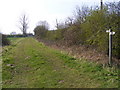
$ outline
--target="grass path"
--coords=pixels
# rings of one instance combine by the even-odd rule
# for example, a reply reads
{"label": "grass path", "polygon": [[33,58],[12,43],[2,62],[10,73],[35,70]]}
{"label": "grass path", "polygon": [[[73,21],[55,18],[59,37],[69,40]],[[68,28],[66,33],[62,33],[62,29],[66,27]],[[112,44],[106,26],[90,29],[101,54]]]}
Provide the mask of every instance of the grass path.
{"label": "grass path", "polygon": [[3,50],[7,52],[3,52],[3,75],[2,73],[3,79],[3,88],[93,88],[100,87],[98,88],[105,87],[113,88],[118,87],[118,74],[115,70],[107,68],[102,68],[102,66],[101,65],[97,65],[93,63],[91,63],[83,59],[77,60],[79,59],[76,59],[71,56],[69,56],[65,53],[61,53],[60,51],[52,49],[48,47],[43,44],[32,38],[23,38],[25,39],[20,39],[15,43],[6,50]]}

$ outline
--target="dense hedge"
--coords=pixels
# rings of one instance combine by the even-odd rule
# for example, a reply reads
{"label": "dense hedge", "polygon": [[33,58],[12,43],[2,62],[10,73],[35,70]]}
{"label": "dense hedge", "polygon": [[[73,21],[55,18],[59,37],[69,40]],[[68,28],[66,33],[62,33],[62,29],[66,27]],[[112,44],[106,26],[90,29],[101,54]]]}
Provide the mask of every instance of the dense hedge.
{"label": "dense hedge", "polygon": [[1,42],[2,46],[9,45],[10,43],[10,41],[8,40],[6,35],[0,34],[2,40],[2,44]]}
{"label": "dense hedge", "polygon": [[7,35],[8,39],[10,37],[25,37],[25,36],[21,34],[16,34],[18,35]]}
{"label": "dense hedge", "polygon": [[[69,46],[74,45],[84,45],[95,48],[99,51],[103,52],[107,54],[108,54],[108,33],[106,33],[106,30],[111,29],[111,30],[116,32],[116,33],[113,37],[113,56],[117,57],[115,58],[120,58],[120,26],[119,28],[120,22],[120,2],[115,2],[117,3],[110,3],[106,4],[102,10],[101,11],[98,7],[93,9],[89,9],[88,7],[83,7],[82,9],[78,8],[76,10],[76,15],[74,21],[63,25],[63,24],[59,24],[64,26],[61,26],[65,28],[59,28],[56,30],[50,31],[46,31],[45,32],[41,34],[39,33],[45,31],[39,29],[33,31],[37,31],[35,34],[35,35],[38,39],[42,39],[52,41],[58,42],[56,43],[63,41],[65,45]],[[70,20],[72,20],[71,18]],[[58,23],[57,25],[59,25]]]}

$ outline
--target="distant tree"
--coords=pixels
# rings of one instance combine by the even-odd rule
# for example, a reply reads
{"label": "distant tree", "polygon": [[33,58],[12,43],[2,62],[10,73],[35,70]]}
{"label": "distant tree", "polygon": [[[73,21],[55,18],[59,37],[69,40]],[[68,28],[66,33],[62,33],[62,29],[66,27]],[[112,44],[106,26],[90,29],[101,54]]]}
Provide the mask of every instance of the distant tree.
{"label": "distant tree", "polygon": [[28,18],[26,14],[23,14],[19,19],[20,26],[19,27],[25,37],[27,35],[28,23]]}
{"label": "distant tree", "polygon": [[58,25],[58,20],[56,18],[56,28],[58,29],[59,28]]}
{"label": "distant tree", "polygon": [[37,26],[42,26],[44,28],[42,29],[48,30],[49,29],[49,25],[47,21],[39,21],[37,24]]}
{"label": "distant tree", "polygon": [[40,38],[44,38],[45,37],[47,32],[49,28],[49,25],[47,21],[39,21],[37,25],[34,30],[35,36],[35,37]]}
{"label": "distant tree", "polygon": [[11,32],[10,35],[16,35],[16,32]]}
{"label": "distant tree", "polygon": [[58,22],[57,18],[56,20],[56,26],[54,26],[58,29],[57,30],[66,28],[67,22],[65,20],[65,23],[63,22],[58,21],[60,22]]}

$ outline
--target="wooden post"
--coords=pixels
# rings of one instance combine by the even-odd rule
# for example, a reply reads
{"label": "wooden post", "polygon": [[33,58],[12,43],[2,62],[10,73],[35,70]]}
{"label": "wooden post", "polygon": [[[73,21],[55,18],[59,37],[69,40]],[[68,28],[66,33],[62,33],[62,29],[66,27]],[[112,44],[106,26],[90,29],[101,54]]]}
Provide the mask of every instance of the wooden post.
{"label": "wooden post", "polygon": [[112,34],[111,33],[112,31],[110,29],[109,36],[109,65],[112,66]]}
{"label": "wooden post", "polygon": [[114,35],[116,33],[111,31],[113,30],[110,29],[109,30],[105,31],[109,33],[109,65],[112,66],[112,35]]}

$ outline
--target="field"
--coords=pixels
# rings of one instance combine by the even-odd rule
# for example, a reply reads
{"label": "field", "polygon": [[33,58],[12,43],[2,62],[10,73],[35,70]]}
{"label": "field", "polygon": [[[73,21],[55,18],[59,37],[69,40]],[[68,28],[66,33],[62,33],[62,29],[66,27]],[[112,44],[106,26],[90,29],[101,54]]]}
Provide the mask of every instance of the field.
{"label": "field", "polygon": [[113,67],[112,68],[108,67],[103,67],[102,65],[98,64],[88,61],[83,58],[77,59],[72,56],[68,55],[67,52],[57,50],[44,45],[43,43],[39,42],[33,38],[10,38],[11,42],[11,44],[12,45],[3,47],[2,62],[3,60],[2,71],[3,88],[118,88],[119,86],[118,69]]}

